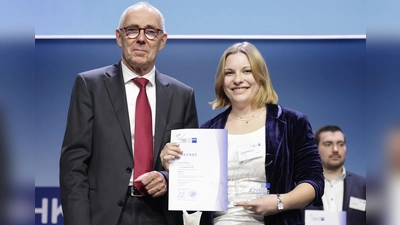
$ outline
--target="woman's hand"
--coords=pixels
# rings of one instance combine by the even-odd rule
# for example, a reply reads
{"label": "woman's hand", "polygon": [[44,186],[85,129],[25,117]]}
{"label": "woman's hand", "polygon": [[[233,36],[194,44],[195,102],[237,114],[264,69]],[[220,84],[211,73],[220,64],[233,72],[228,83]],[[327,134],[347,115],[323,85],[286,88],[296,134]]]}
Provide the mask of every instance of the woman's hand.
{"label": "woman's hand", "polygon": [[277,214],[279,211],[277,207],[278,200],[277,199],[277,195],[273,194],[269,194],[271,195],[265,195],[259,198],[252,200],[248,201],[236,202],[233,204],[236,206],[242,206],[244,209],[257,214],[265,216]]}
{"label": "woman's hand", "polygon": [[176,159],[176,158],[180,158],[180,154],[182,154],[182,152],[179,147],[179,144],[177,143],[172,142],[166,144],[160,154],[161,163],[166,170],[167,171],[169,171],[169,165],[170,161]]}
{"label": "woman's hand", "polygon": [[[284,205],[284,210],[300,209],[305,207],[312,202],[315,197],[315,189],[311,184],[307,183],[302,183],[297,185],[293,190],[287,193],[280,195],[282,201]],[[235,206],[241,206],[245,209],[264,216],[271,215],[275,214],[279,212],[278,207],[278,199],[276,194],[271,194],[269,195],[265,195],[259,198],[250,201],[246,201],[238,202],[234,203]]]}

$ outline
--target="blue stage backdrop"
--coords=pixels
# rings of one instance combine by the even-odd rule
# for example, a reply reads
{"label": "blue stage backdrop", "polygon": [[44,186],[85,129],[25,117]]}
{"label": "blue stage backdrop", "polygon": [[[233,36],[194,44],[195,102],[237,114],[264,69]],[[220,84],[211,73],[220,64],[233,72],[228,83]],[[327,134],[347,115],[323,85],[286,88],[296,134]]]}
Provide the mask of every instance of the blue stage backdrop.
{"label": "blue stage backdrop", "polygon": [[[347,169],[364,176],[366,172],[365,151],[377,145],[370,137],[366,137],[366,94],[365,39],[344,39],[340,40],[250,40],[262,53],[267,63],[273,84],[280,98],[279,104],[302,112],[308,115],[314,130],[322,125],[335,124],[340,125],[346,134],[348,155],[345,165]],[[120,50],[114,39],[36,39],[36,64],[35,68],[36,78],[36,145],[34,146],[36,154],[36,191],[35,216],[36,224],[62,224],[62,220],[58,189],[58,164],[65,127],[70,95],[75,77],[77,73],[118,62],[120,58]],[[243,40],[193,40],[171,39],[157,57],[157,68],[160,72],[173,76],[194,88],[200,123],[204,122],[221,111],[213,111],[208,103],[214,99],[214,76],[220,57],[225,49],[232,44]]]}
{"label": "blue stage backdrop", "polygon": [[[250,34],[267,35],[359,35],[365,34],[366,26],[366,16],[365,11],[366,5],[364,0],[356,0],[348,1],[344,0],[328,1],[305,0],[301,1],[275,1],[255,0],[244,3],[240,0],[221,1],[209,0],[194,1],[180,0],[149,0],[150,3],[156,7],[163,13],[166,23],[168,35],[246,35]],[[24,7],[17,8],[21,12],[18,18],[22,21],[33,21],[36,35],[113,35],[122,12],[128,7],[139,1],[123,0],[116,1],[74,0],[67,1],[35,1],[35,6],[40,10],[35,10],[33,17],[31,11],[24,12]],[[12,21],[16,21],[13,15],[14,10],[4,10],[6,14],[10,13]],[[25,8],[30,11],[30,6]],[[4,8],[9,9],[8,4]]]}

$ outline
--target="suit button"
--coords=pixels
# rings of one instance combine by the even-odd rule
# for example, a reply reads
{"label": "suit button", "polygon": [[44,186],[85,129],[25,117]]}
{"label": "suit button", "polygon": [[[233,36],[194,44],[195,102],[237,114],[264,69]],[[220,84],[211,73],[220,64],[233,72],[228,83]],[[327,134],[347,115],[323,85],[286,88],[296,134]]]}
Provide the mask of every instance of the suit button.
{"label": "suit button", "polygon": [[123,206],[123,202],[122,201],[118,201],[118,206],[121,207]]}
{"label": "suit button", "polygon": [[129,167],[127,167],[126,170],[127,173],[131,173],[132,171],[133,170]]}

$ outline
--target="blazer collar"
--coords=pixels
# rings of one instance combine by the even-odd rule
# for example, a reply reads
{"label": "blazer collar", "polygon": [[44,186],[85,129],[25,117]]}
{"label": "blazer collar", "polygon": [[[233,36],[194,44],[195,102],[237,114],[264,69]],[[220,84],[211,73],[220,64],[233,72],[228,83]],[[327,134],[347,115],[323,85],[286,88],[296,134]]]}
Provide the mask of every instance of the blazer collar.
{"label": "blazer collar", "polygon": [[[125,138],[130,153],[132,156],[132,148],[130,126],[128,110],[126,99],[125,85],[123,79],[121,61],[119,63],[115,64],[108,69],[106,73],[108,77],[104,81],[106,87],[113,107]],[[165,125],[168,121],[167,120],[170,107],[171,104],[172,92],[169,88],[170,83],[166,77],[157,70],[155,72],[156,94],[157,103],[156,112],[155,131],[154,150],[154,155],[158,157],[160,148],[162,150],[162,142],[165,131]],[[158,160],[153,160],[155,165]]]}
{"label": "blazer collar", "polygon": [[115,113],[118,119],[120,125],[127,145],[130,153],[132,156],[132,151],[131,134],[130,129],[127,103],[126,98],[125,86],[123,78],[121,65],[121,61],[109,68],[106,72],[107,78],[104,79],[104,83],[107,90],[109,94],[109,97]]}
{"label": "blazer collar", "polygon": [[[165,75],[156,70],[155,72],[156,94],[156,101],[157,101],[155,125],[154,150],[154,155],[155,159],[158,157],[161,150],[164,146],[162,146],[163,139],[165,134],[166,124],[168,124],[168,119],[172,100],[172,92],[169,87],[170,83],[167,79]],[[154,167],[158,160],[153,160]]]}
{"label": "blazer collar", "polygon": [[[282,109],[280,105],[274,104],[268,104],[266,105],[267,109],[267,120],[269,120],[274,122],[274,123],[278,121],[283,122],[279,117],[282,115]],[[211,124],[210,128],[224,128],[226,124],[227,119],[232,109],[232,106],[228,107],[228,108],[215,118],[213,120],[215,121]],[[268,124],[269,121],[267,121]]]}
{"label": "blazer collar", "polygon": [[344,180],[344,186],[343,199],[343,203],[342,207],[344,211],[347,211],[349,208],[349,202],[352,188],[353,184],[352,174],[350,172],[346,171],[346,176]]}
{"label": "blazer collar", "polygon": [[282,110],[281,106],[274,104],[268,104],[267,107],[267,117],[265,130],[266,134],[266,148],[267,153],[274,154],[275,154],[275,161],[277,160],[279,153],[282,141],[287,128],[286,126],[286,122],[284,119],[280,118],[282,114]]}
{"label": "blazer collar", "polygon": [[267,116],[272,118],[277,119],[282,115],[282,109],[280,105],[274,104],[267,104]]}

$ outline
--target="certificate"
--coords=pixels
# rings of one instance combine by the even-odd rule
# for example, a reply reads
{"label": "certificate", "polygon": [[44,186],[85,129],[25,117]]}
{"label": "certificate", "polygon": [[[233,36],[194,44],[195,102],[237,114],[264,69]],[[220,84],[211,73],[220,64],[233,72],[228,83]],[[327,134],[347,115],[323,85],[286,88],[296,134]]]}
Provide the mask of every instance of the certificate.
{"label": "certificate", "polygon": [[171,142],[175,142],[180,144],[180,148],[183,152],[180,158],[171,161],[169,168],[169,210],[177,210],[226,211],[228,206],[227,193],[227,149],[228,145],[227,138],[228,134],[226,129],[179,129],[171,131]]}

